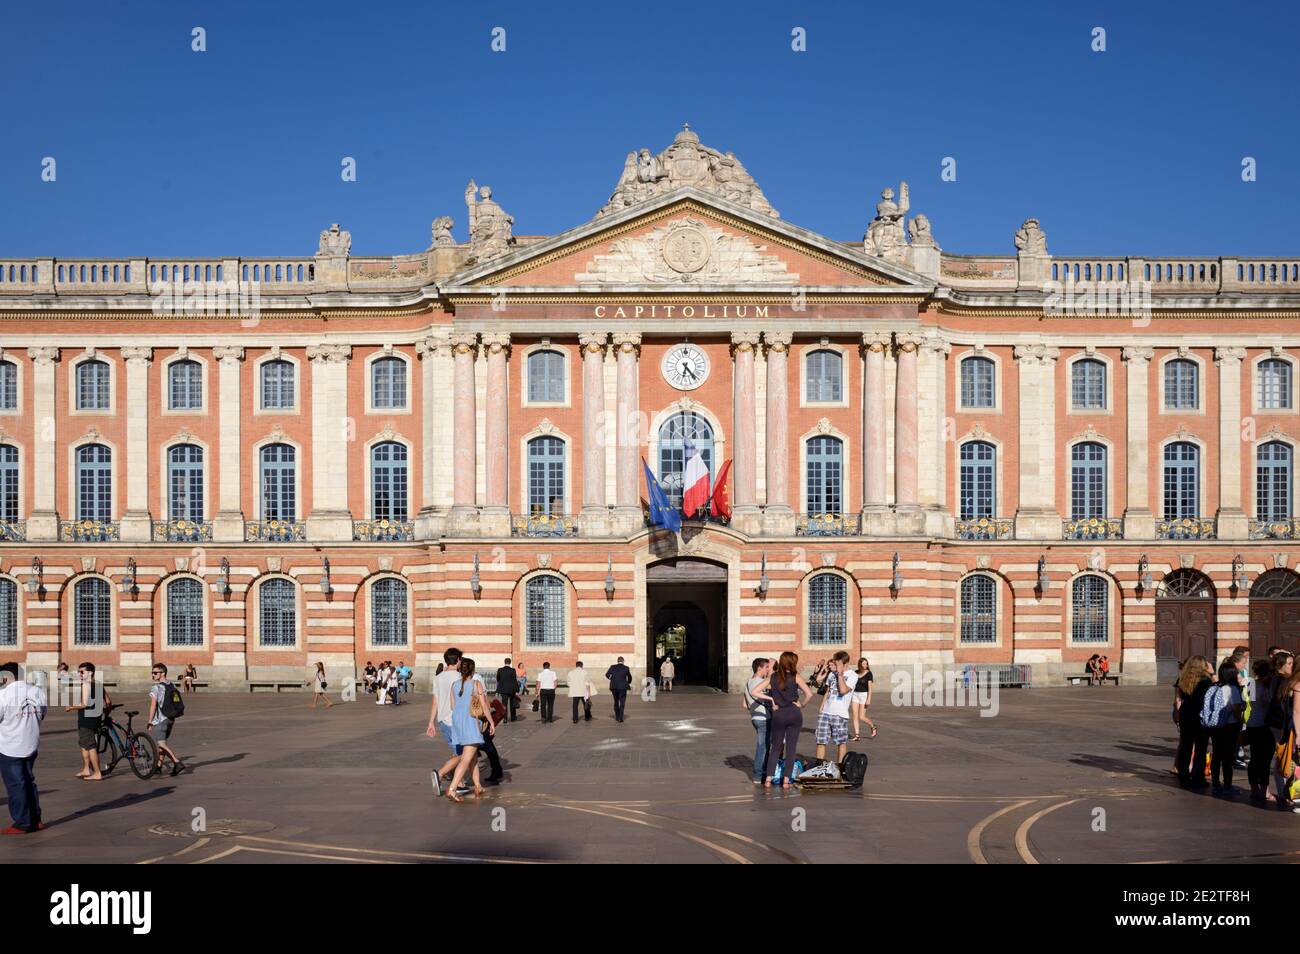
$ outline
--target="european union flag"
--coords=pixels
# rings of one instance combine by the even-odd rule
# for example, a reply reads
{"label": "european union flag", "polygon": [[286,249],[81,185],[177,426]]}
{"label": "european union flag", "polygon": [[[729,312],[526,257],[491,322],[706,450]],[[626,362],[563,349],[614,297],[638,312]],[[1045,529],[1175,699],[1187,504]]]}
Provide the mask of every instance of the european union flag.
{"label": "european union flag", "polygon": [[676,509],[672,507],[661,487],[657,483],[649,467],[643,459],[643,467],[647,486],[649,506],[649,517],[652,525],[666,528],[675,532],[680,532],[682,527],[681,515]]}

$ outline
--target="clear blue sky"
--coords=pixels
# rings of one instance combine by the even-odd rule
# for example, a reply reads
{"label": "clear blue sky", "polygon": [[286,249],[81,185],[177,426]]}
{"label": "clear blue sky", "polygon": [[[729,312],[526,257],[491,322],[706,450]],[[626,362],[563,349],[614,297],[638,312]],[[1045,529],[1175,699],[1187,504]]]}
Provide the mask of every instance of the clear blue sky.
{"label": "clear blue sky", "polygon": [[[314,252],[319,231],[336,220],[353,233],[353,254],[389,254],[424,249],[434,215],[451,213],[464,237],[466,180],[490,185],[522,234],[553,234],[588,220],[611,193],[629,149],[665,147],[685,120],[714,148],[735,151],[786,220],[838,239],[860,239],[881,187],[909,179],[914,210],[929,214],[939,243],[952,252],[1010,253],[1014,229],[1029,214],[1040,218],[1056,254],[1300,255],[1300,134],[1296,54],[1300,3],[1229,4],[1133,2],[767,2],[541,3],[189,0],[44,0],[6,6],[0,35],[0,256],[117,256],[299,255]],[[345,184],[339,174],[343,156],[356,157],[359,181]],[[791,52],[791,29],[806,27],[808,52]],[[44,156],[57,159],[57,183],[39,179]],[[490,51],[491,29],[505,27],[507,52]],[[207,53],[190,51],[195,25],[207,30]],[[1241,181],[1244,156],[1257,159],[1258,182]],[[1094,26],[1107,30],[1107,52],[1089,49]],[[957,159],[957,182],[940,181],[940,162]]]}

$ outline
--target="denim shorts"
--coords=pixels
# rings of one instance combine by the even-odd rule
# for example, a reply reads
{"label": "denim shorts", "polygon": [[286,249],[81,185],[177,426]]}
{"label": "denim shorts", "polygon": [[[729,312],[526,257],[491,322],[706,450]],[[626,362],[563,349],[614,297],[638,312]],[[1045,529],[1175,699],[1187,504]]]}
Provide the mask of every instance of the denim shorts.
{"label": "denim shorts", "polygon": [[451,724],[439,722],[438,727],[440,733],[451,750],[453,754],[457,755],[461,754],[459,751],[454,739]]}
{"label": "denim shorts", "polygon": [[165,741],[170,737],[174,724],[174,720],[165,718],[163,720],[149,727],[149,732],[157,741]]}

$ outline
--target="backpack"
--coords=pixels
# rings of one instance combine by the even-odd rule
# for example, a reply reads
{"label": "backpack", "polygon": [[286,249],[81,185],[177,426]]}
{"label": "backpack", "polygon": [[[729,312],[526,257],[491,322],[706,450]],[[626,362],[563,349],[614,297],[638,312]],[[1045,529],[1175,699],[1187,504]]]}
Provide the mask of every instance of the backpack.
{"label": "backpack", "polygon": [[860,788],[864,781],[868,763],[868,756],[861,752],[849,752],[840,765],[841,777],[854,788]]}
{"label": "backpack", "polygon": [[1222,685],[1215,685],[1208,690],[1203,701],[1200,717],[1202,726],[1213,729],[1222,727],[1227,724],[1227,706],[1224,699],[1224,688],[1230,691],[1230,687]]}
{"label": "backpack", "polygon": [[184,715],[185,707],[182,695],[171,682],[166,682],[164,686],[163,698],[158,708],[164,718],[173,720]]}

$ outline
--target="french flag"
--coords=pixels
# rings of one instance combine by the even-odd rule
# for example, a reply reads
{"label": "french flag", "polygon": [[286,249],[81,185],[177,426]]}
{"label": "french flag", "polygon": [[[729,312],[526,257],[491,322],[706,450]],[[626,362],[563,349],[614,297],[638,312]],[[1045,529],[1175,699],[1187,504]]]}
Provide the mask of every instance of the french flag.
{"label": "french flag", "polygon": [[683,477],[683,512],[689,519],[708,504],[710,496],[710,474],[703,457],[698,448],[688,439],[685,443],[684,450],[686,461]]}

